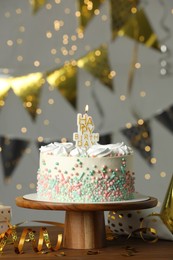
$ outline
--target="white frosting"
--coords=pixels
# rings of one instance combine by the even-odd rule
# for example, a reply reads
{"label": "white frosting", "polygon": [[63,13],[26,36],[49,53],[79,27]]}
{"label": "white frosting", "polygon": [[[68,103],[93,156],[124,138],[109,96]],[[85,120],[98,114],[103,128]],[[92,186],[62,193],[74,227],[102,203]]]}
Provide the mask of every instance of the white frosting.
{"label": "white frosting", "polygon": [[113,155],[119,154],[120,155],[128,155],[133,153],[133,152],[132,148],[127,146],[127,145],[124,144],[124,142],[120,142],[122,143],[110,144],[106,146],[112,151]]}
{"label": "white frosting", "polygon": [[70,152],[74,147],[73,143],[61,143],[55,142],[50,144],[49,144],[45,146],[42,146],[40,149],[41,152],[50,152],[55,155],[64,156],[70,155],[69,154]]}
{"label": "white frosting", "polygon": [[104,145],[98,144],[94,145],[87,150],[85,148],[79,147],[75,147],[73,143],[62,143],[54,142],[40,148],[40,151],[43,152],[50,152],[55,155],[63,156],[67,156],[69,155],[73,157],[78,157],[82,156],[86,157],[103,157],[112,156],[110,157],[117,155],[117,156],[124,155],[128,155],[133,153],[133,151],[131,148],[124,144],[124,142],[113,144]]}
{"label": "white frosting", "polygon": [[84,156],[84,157],[88,156],[87,153],[87,152],[85,148],[78,147],[74,148],[72,151],[71,149],[70,155],[73,157],[77,157],[77,156],[79,157],[82,156],[80,157]]}
{"label": "white frosting", "polygon": [[107,156],[111,154],[111,150],[105,145],[96,144],[89,148],[87,152],[90,157],[103,157]]}

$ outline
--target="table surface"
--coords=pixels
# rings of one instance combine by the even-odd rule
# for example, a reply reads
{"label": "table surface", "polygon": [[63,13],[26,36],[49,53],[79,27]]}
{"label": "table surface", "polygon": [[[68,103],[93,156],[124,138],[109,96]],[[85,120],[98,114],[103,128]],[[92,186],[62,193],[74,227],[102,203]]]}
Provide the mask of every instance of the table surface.
{"label": "table surface", "polygon": [[[147,241],[142,240],[142,238],[132,238],[120,237],[113,240],[107,240],[107,246],[101,249],[87,250],[81,250],[67,249],[61,248],[55,252],[50,252],[49,250],[47,254],[34,253],[31,242],[25,242],[23,250],[25,252],[22,254],[15,254],[13,245],[6,245],[0,258],[3,259],[39,259],[57,259],[57,257],[64,257],[64,259],[69,260],[79,259],[86,260],[97,260],[95,259],[104,260],[116,260],[127,259],[128,256],[135,260],[148,260],[152,259],[159,260],[173,260],[173,242],[171,241],[159,240],[154,243],[150,243]],[[55,246],[58,234],[63,233],[63,229],[58,227],[48,226],[47,229],[50,239],[52,246]],[[37,234],[39,234],[40,227],[35,227],[29,227],[35,231],[36,239],[37,241]],[[24,227],[18,227],[17,230],[18,237],[19,239]],[[47,250],[46,245],[43,249]],[[66,256],[62,256],[63,253]]]}

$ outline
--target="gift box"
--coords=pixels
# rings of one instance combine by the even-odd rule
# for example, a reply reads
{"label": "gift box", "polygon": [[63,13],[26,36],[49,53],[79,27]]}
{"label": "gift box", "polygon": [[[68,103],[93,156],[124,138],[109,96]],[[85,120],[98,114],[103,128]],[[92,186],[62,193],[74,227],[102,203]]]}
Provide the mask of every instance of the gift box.
{"label": "gift box", "polygon": [[8,229],[8,224],[10,223],[12,214],[11,209],[11,207],[9,206],[0,205],[0,234],[4,232]]}
{"label": "gift box", "polygon": [[[173,235],[163,221],[160,215],[161,214],[157,214],[150,209],[146,209],[142,210],[124,211],[119,211],[115,212],[113,211],[109,212],[108,217],[108,224],[111,231],[116,235],[132,235],[139,236],[146,239],[151,238],[154,242],[155,237],[159,238],[160,239],[169,240],[173,241]],[[142,232],[136,232],[140,230],[142,230]]]}

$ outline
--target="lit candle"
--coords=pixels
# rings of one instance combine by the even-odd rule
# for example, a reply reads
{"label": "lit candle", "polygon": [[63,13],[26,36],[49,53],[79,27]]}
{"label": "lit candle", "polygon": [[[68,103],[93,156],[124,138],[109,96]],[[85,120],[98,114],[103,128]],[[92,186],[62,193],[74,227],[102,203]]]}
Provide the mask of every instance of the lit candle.
{"label": "lit candle", "polygon": [[76,147],[81,147],[87,149],[98,142],[99,140],[99,134],[97,133],[93,133],[94,129],[94,124],[91,116],[88,115],[89,106],[87,105],[86,104],[85,110],[85,114],[77,114],[77,120],[78,132],[74,133],[73,134],[73,139],[76,143]]}

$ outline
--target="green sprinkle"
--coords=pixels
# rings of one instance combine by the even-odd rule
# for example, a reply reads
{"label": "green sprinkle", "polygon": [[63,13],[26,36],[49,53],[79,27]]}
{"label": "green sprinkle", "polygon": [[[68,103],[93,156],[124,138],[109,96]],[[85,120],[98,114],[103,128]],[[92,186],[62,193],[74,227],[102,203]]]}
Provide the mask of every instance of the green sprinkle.
{"label": "green sprinkle", "polygon": [[78,179],[78,180],[82,180],[81,179],[84,175],[86,173],[83,172]]}
{"label": "green sprinkle", "polygon": [[90,173],[92,176],[94,175],[95,171],[93,170],[91,170]]}

